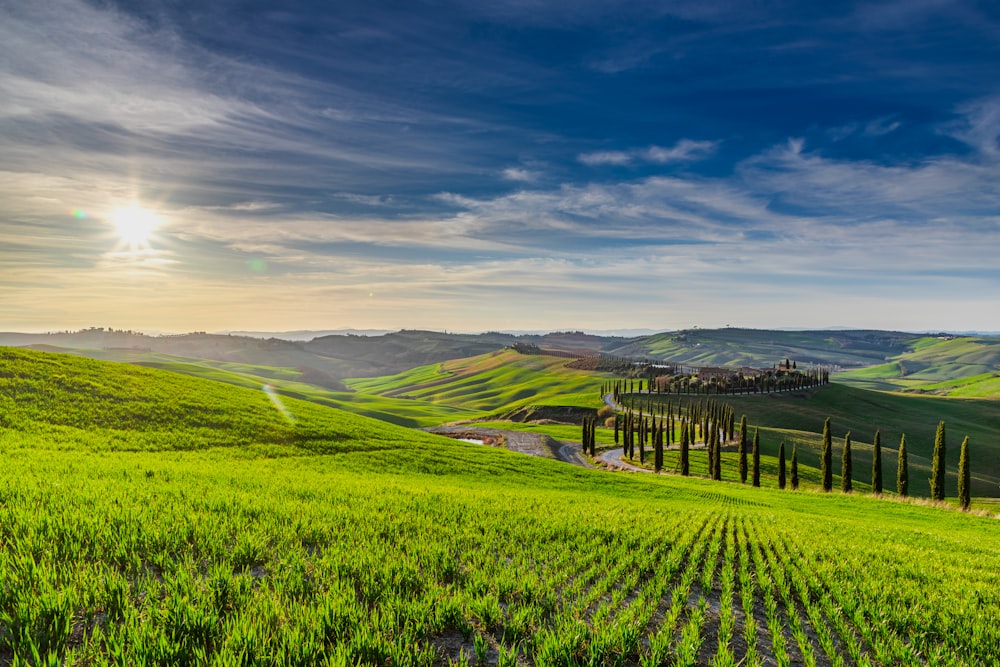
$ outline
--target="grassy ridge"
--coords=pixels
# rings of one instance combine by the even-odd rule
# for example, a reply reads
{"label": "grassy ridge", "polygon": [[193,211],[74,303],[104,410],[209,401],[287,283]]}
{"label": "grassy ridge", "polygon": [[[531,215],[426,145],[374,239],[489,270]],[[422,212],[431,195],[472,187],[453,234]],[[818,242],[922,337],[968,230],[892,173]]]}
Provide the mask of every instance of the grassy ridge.
{"label": "grassy ridge", "polygon": [[968,397],[1000,397],[1000,339],[964,337],[949,339],[927,337],[914,341],[913,350],[893,357],[886,363],[863,369],[848,371],[836,375],[836,381],[857,387],[893,391],[914,391],[944,395]]}
{"label": "grassy ridge", "polygon": [[565,368],[573,359],[540,355],[522,355],[509,349],[478,356],[420,367],[393,376],[347,380],[348,385],[357,392],[425,401],[432,403],[480,411],[485,413],[527,405],[544,405],[600,407],[600,387],[606,376],[596,373]]}
{"label": "grassy ridge", "polygon": [[362,417],[293,398],[281,398],[285,415],[262,388],[244,388],[155,369],[11,348],[0,348],[0,441],[11,445],[10,439],[26,439],[32,446],[121,451],[158,450],[192,450],[219,447],[255,448],[274,453],[343,452],[343,443],[363,440],[371,449],[392,448],[404,440],[439,446],[447,440],[387,424],[382,425]]}
{"label": "grassy ridge", "polygon": [[[483,659],[497,665],[674,664],[786,663],[790,655],[831,665],[848,656],[852,664],[996,664],[1000,657],[1000,527],[993,519],[863,497],[773,491],[678,477],[614,475],[438,438],[305,402],[288,400],[295,423],[283,418],[262,392],[158,371],[54,355],[0,350],[0,453],[0,660],[24,664],[406,665],[424,667]],[[89,433],[87,441],[63,437],[72,430]],[[209,424],[222,440],[213,442],[201,431]],[[101,447],[100,439],[117,433],[118,440]],[[198,447],[178,446],[185,433]]]}
{"label": "grassy ridge", "polygon": [[920,337],[908,333],[876,331],[784,331],[727,328],[723,329],[695,329],[664,333],[638,339],[611,351],[622,356],[646,357],[695,366],[746,366],[768,367],[787,357],[799,362],[850,367],[867,366],[883,362],[886,358],[912,349]]}
{"label": "grassy ridge", "polygon": [[271,385],[281,395],[304,400],[409,427],[424,427],[475,416],[473,412],[427,402],[397,399],[348,391],[345,386],[338,390],[314,384],[315,381],[325,382],[324,378],[295,368],[279,367],[220,361],[125,349],[101,350],[66,350],[52,347],[51,351],[78,355],[94,359],[125,362],[253,389],[259,389],[266,384]]}

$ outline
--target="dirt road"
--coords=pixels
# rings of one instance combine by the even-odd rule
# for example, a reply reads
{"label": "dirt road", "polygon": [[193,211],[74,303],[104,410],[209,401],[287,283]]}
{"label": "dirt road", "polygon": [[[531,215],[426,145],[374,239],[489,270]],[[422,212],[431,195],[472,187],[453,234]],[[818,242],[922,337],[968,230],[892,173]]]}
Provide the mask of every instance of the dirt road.
{"label": "dirt road", "polygon": [[429,428],[428,432],[455,437],[483,438],[488,437],[503,437],[506,443],[505,449],[530,455],[557,460],[584,467],[592,467],[580,452],[580,443],[569,441],[558,441],[547,435],[541,434],[501,429],[476,427],[472,425],[454,425]]}

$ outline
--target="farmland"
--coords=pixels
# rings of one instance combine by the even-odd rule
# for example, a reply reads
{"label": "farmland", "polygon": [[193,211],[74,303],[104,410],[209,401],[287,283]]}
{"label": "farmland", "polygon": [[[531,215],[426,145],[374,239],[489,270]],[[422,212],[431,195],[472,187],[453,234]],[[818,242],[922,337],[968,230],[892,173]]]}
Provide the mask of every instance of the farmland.
{"label": "farmland", "polygon": [[2,408],[0,491],[1,658],[15,664],[472,665],[865,664],[991,664],[1000,659],[1000,528],[994,519],[868,497],[784,492],[677,477],[612,475],[423,434],[305,401],[285,398],[286,418],[263,392],[158,371],[55,355],[4,350],[0,378]]}

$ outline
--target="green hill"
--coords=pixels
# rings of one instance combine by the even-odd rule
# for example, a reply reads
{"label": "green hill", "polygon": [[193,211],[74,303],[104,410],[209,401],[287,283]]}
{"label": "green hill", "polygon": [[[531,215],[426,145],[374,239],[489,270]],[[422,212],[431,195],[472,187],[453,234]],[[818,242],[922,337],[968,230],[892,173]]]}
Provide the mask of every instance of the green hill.
{"label": "green hill", "polygon": [[873,330],[789,331],[725,328],[721,329],[693,329],[663,333],[637,339],[607,350],[611,354],[630,357],[646,358],[693,366],[742,366],[769,367],[786,357],[795,360],[800,364],[813,364],[829,366],[856,367],[883,363],[887,357],[900,354],[911,349],[920,337],[914,334]]}
{"label": "green hill", "polygon": [[964,397],[1000,397],[1000,338],[966,337],[942,337],[938,338],[924,338],[916,341],[911,351],[891,357],[886,363],[862,369],[840,373],[835,376],[837,382],[858,387],[892,391],[907,391]]}
{"label": "green hill", "polygon": [[502,350],[479,356],[415,368],[393,376],[372,378],[347,379],[348,386],[359,393],[417,400],[487,413],[513,410],[528,405],[597,408],[601,406],[600,391],[602,382],[609,376],[570,368],[575,359],[543,355],[523,355],[511,350]]}
{"label": "green hill", "polygon": [[824,664],[941,665],[996,664],[1000,659],[1000,527],[993,518],[857,495],[780,492],[671,476],[609,474],[440,438],[295,399],[284,400],[290,419],[261,391],[121,364],[0,347],[0,662],[15,665],[377,665],[421,666],[480,663],[506,665]]}

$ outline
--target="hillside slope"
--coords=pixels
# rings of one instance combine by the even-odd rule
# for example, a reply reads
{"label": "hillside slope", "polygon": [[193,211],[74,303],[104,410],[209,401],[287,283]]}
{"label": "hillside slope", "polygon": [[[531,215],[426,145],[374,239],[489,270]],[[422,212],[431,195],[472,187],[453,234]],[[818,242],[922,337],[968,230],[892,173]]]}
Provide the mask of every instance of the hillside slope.
{"label": "hillside slope", "polygon": [[647,358],[692,366],[742,366],[769,367],[786,357],[795,360],[800,364],[811,364],[848,367],[859,367],[882,363],[890,356],[900,354],[910,349],[919,336],[900,332],[867,330],[805,331],[787,331],[726,328],[722,329],[693,329],[663,333],[637,339],[607,351],[612,354],[629,357]]}
{"label": "hillside slope", "polygon": [[911,351],[891,357],[886,363],[867,368],[837,374],[835,378],[837,382],[859,387],[893,391],[907,391],[964,397],[1000,397],[1000,338],[966,337],[946,337],[942,338],[926,338],[916,341]]}
{"label": "hillside slope", "polygon": [[479,661],[497,665],[706,664],[997,664],[1000,654],[1000,526],[994,519],[868,497],[770,491],[680,477],[617,475],[447,440],[291,399],[292,422],[261,392],[160,371],[64,356],[0,348],[0,592],[0,662],[18,664],[251,664],[255,665],[374,664],[425,667]]}
{"label": "hillside slope", "polygon": [[415,368],[393,376],[349,379],[346,383],[357,392],[390,397],[412,399],[486,413],[504,410],[513,410],[526,405],[563,406],[597,408],[602,405],[600,394],[601,385],[609,376],[605,374],[578,370],[568,367],[575,359],[543,355],[523,355],[511,350],[502,350],[478,356]]}

